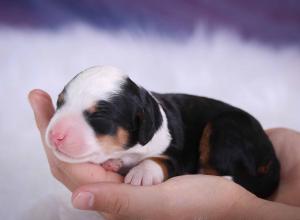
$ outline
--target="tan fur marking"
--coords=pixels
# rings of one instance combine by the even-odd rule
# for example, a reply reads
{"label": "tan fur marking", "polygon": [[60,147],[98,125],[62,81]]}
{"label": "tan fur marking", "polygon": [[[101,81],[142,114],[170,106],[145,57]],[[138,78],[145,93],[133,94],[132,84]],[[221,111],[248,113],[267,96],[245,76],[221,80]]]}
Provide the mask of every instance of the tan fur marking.
{"label": "tan fur marking", "polygon": [[216,170],[210,167],[204,167],[203,166],[202,171],[201,173],[207,175],[214,175],[218,176],[219,174]]}
{"label": "tan fur marking", "polygon": [[155,162],[162,168],[164,176],[164,180],[166,180],[168,178],[169,174],[168,175],[168,170],[165,163],[166,160],[170,160],[169,159],[167,156],[164,156],[160,157],[151,157],[146,159],[149,159]]}
{"label": "tan fur marking", "polygon": [[99,142],[101,147],[103,148],[106,153],[109,153],[117,151],[124,150],[124,146],[127,144],[129,135],[127,131],[124,129],[120,127],[118,127],[117,130],[116,135],[99,135],[97,138]]}
{"label": "tan fur marking", "polygon": [[219,175],[218,173],[209,162],[210,156],[210,138],[212,131],[212,127],[210,123],[208,123],[205,127],[203,131],[202,136],[200,142],[199,148],[200,158],[199,163],[199,167],[201,167],[200,173],[202,173],[208,175]]}
{"label": "tan fur marking", "polygon": [[95,104],[93,105],[87,109],[87,112],[92,113],[96,112],[97,110],[97,106]]}
{"label": "tan fur marking", "polygon": [[263,165],[257,168],[259,169],[257,170],[259,174],[267,174],[269,170],[271,165],[271,161],[270,161],[265,165]]}
{"label": "tan fur marking", "polygon": [[211,133],[211,124],[207,124],[204,129],[200,142],[200,149],[199,147],[200,155],[200,163],[203,165],[207,164],[209,160],[210,154],[210,145],[209,141]]}

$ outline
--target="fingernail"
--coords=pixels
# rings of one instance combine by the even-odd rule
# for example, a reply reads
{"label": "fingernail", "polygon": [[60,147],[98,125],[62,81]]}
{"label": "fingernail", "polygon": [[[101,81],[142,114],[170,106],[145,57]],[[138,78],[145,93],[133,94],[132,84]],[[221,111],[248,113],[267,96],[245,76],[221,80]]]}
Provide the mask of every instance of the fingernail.
{"label": "fingernail", "polygon": [[92,193],[88,192],[79,192],[75,197],[72,202],[74,207],[78,209],[82,209],[84,210],[92,208],[94,201],[94,195]]}

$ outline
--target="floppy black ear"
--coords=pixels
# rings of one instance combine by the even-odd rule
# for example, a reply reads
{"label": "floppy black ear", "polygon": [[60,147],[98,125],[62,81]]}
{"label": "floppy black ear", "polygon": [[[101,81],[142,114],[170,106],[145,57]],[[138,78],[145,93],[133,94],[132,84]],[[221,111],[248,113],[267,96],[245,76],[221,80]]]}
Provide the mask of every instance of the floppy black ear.
{"label": "floppy black ear", "polygon": [[141,88],[140,89],[140,97],[141,105],[139,110],[137,114],[139,126],[138,136],[138,140],[141,145],[144,145],[148,143],[151,139],[162,123],[162,116],[160,112],[158,103],[156,101],[145,89]]}

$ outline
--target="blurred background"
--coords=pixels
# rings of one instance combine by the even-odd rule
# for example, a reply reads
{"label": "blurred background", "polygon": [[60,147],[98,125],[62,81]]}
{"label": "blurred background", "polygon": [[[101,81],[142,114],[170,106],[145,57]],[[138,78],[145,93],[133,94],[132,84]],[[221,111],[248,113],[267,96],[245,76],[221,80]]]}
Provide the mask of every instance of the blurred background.
{"label": "blurred background", "polygon": [[91,66],[104,64],[115,65],[125,70],[133,80],[148,89],[160,92],[181,92],[216,98],[240,107],[248,111],[260,120],[264,128],[277,127],[287,127],[300,130],[300,103],[299,99],[300,67],[300,2],[296,0],[225,0],[221,1],[207,0],[146,0],[142,1],[134,0],[113,1],[101,0],[0,0],[0,141],[0,219],[67,219],[99,219],[94,213],[83,213],[70,208],[70,194],[51,176],[27,98],[27,94],[31,89],[40,88],[49,92],[54,99],[66,83],[77,73]]}

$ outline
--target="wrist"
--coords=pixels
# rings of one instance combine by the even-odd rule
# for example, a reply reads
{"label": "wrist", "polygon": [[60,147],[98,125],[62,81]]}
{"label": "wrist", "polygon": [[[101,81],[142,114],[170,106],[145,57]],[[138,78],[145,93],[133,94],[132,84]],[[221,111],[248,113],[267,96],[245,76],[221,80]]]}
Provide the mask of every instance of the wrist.
{"label": "wrist", "polygon": [[242,192],[239,197],[229,211],[226,219],[239,220],[246,219],[253,220],[251,219],[268,220],[275,220],[296,219],[300,219],[300,208],[266,200],[257,197],[249,192],[245,190],[245,192]]}
{"label": "wrist", "polygon": [[222,219],[240,220],[243,219],[255,219],[257,218],[253,218],[252,213],[255,213],[257,209],[260,205],[261,203],[260,199],[253,194],[238,185],[234,185],[236,186],[234,192],[229,198],[231,199],[232,203],[227,208],[225,215]]}
{"label": "wrist", "polygon": [[256,210],[259,215],[255,215],[254,217],[258,216],[260,219],[265,220],[271,219],[274,220],[296,219],[300,219],[300,208],[298,207],[287,205],[286,204],[269,201],[268,200],[258,199],[259,201]]}

